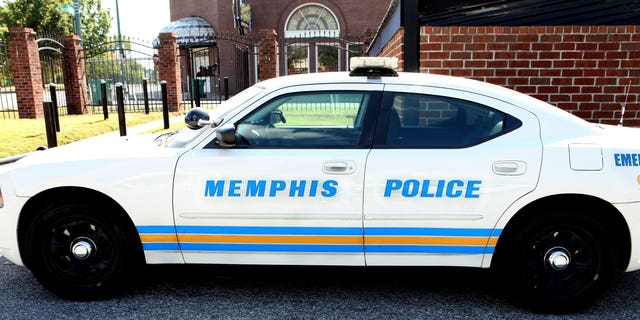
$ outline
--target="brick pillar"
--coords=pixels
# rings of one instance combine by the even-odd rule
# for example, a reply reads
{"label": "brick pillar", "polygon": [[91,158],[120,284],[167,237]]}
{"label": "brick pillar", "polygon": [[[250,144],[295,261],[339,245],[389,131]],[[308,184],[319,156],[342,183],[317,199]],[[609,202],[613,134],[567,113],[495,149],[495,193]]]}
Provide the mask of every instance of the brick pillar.
{"label": "brick pillar", "polygon": [[174,112],[182,111],[182,95],[180,66],[179,55],[179,49],[177,43],[177,37],[175,33],[159,33],[159,40],[158,50],[159,60],[159,72],[160,80],[166,81],[167,85],[167,91],[169,111]]}
{"label": "brick pillar", "polygon": [[275,30],[271,29],[264,29],[259,31],[260,42],[259,47],[258,69],[259,81],[268,80],[266,79],[274,78],[279,76],[279,64],[277,52],[277,34]]}
{"label": "brick pillar", "polygon": [[88,113],[87,104],[87,93],[86,76],[84,58],[84,52],[80,42],[80,38],[76,35],[64,35],[62,41],[64,46],[63,51],[63,66],[65,90],[67,107],[69,114],[84,114]]}
{"label": "brick pillar", "polygon": [[40,118],[44,116],[43,109],[43,103],[44,95],[38,47],[36,41],[36,33],[30,28],[15,28],[13,27],[9,29],[9,38],[8,49],[10,53],[11,65],[13,74],[18,106],[19,118]]}

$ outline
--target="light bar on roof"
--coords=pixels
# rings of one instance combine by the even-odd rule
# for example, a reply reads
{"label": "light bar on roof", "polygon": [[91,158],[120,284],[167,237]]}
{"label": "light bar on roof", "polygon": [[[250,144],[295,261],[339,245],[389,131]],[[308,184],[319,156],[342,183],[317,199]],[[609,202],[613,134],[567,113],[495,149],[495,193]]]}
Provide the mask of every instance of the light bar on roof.
{"label": "light bar on roof", "polygon": [[398,66],[398,59],[394,57],[351,57],[350,60],[350,72],[356,69],[365,68],[373,68],[396,69]]}

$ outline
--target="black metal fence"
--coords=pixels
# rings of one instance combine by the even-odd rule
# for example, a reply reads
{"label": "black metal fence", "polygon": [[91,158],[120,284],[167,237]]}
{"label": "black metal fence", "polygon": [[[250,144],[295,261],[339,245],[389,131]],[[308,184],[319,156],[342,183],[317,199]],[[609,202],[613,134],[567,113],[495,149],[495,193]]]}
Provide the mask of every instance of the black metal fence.
{"label": "black metal fence", "polygon": [[52,102],[52,92],[50,88],[51,83],[55,85],[55,89],[57,104],[57,110],[58,114],[67,114],[67,108],[66,97],[64,89],[64,77],[62,55],[63,45],[59,36],[52,34],[44,33],[39,35],[37,42],[39,51],[44,97],[44,102]]}
{"label": "black metal fence", "polygon": [[85,67],[87,75],[88,97],[88,102],[94,113],[102,113],[102,82],[106,84],[106,95],[109,112],[116,112],[116,83],[122,83],[124,102],[128,112],[145,112],[144,95],[144,89],[146,85],[149,102],[150,111],[161,111],[162,107],[160,82],[158,69],[154,61],[155,50],[151,44],[142,40],[125,37],[113,37],[98,46],[85,48]]}
{"label": "black metal fence", "polygon": [[11,64],[7,47],[7,43],[0,39],[0,119],[18,119],[18,114],[17,99],[15,91],[13,74],[11,68]]}

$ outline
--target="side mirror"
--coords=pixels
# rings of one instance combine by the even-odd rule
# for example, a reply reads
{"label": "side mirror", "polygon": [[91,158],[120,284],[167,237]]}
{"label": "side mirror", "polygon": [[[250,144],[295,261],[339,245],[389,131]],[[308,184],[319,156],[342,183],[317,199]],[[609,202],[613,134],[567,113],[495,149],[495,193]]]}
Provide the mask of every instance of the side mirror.
{"label": "side mirror", "polygon": [[220,128],[216,131],[217,144],[222,147],[228,148],[236,146],[237,142],[236,141],[236,132],[234,126],[230,125],[227,125]]}
{"label": "side mirror", "polygon": [[196,130],[201,128],[207,125],[211,125],[213,123],[209,120],[210,118],[208,112],[202,109],[198,108],[190,109],[185,116],[185,121],[186,125],[189,129]]}

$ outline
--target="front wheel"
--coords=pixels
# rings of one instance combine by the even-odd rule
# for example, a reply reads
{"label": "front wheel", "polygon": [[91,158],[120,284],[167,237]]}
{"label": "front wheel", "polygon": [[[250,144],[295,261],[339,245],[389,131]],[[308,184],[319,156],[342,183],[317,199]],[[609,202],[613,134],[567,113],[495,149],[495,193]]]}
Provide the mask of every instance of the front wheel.
{"label": "front wheel", "polygon": [[525,306],[536,311],[553,312],[562,312],[573,311],[586,307],[602,294],[611,283],[614,277],[616,268],[616,253],[611,236],[596,220],[585,215],[571,215],[564,212],[550,212],[525,221],[506,239],[507,243],[499,261],[504,272],[508,275],[510,285]]}
{"label": "front wheel", "polygon": [[120,289],[136,263],[137,245],[128,239],[126,231],[113,216],[109,209],[85,203],[55,205],[46,209],[32,221],[27,231],[26,244],[26,254],[30,269],[36,278],[45,288],[62,298],[76,300],[91,300],[103,298],[111,295]]}

